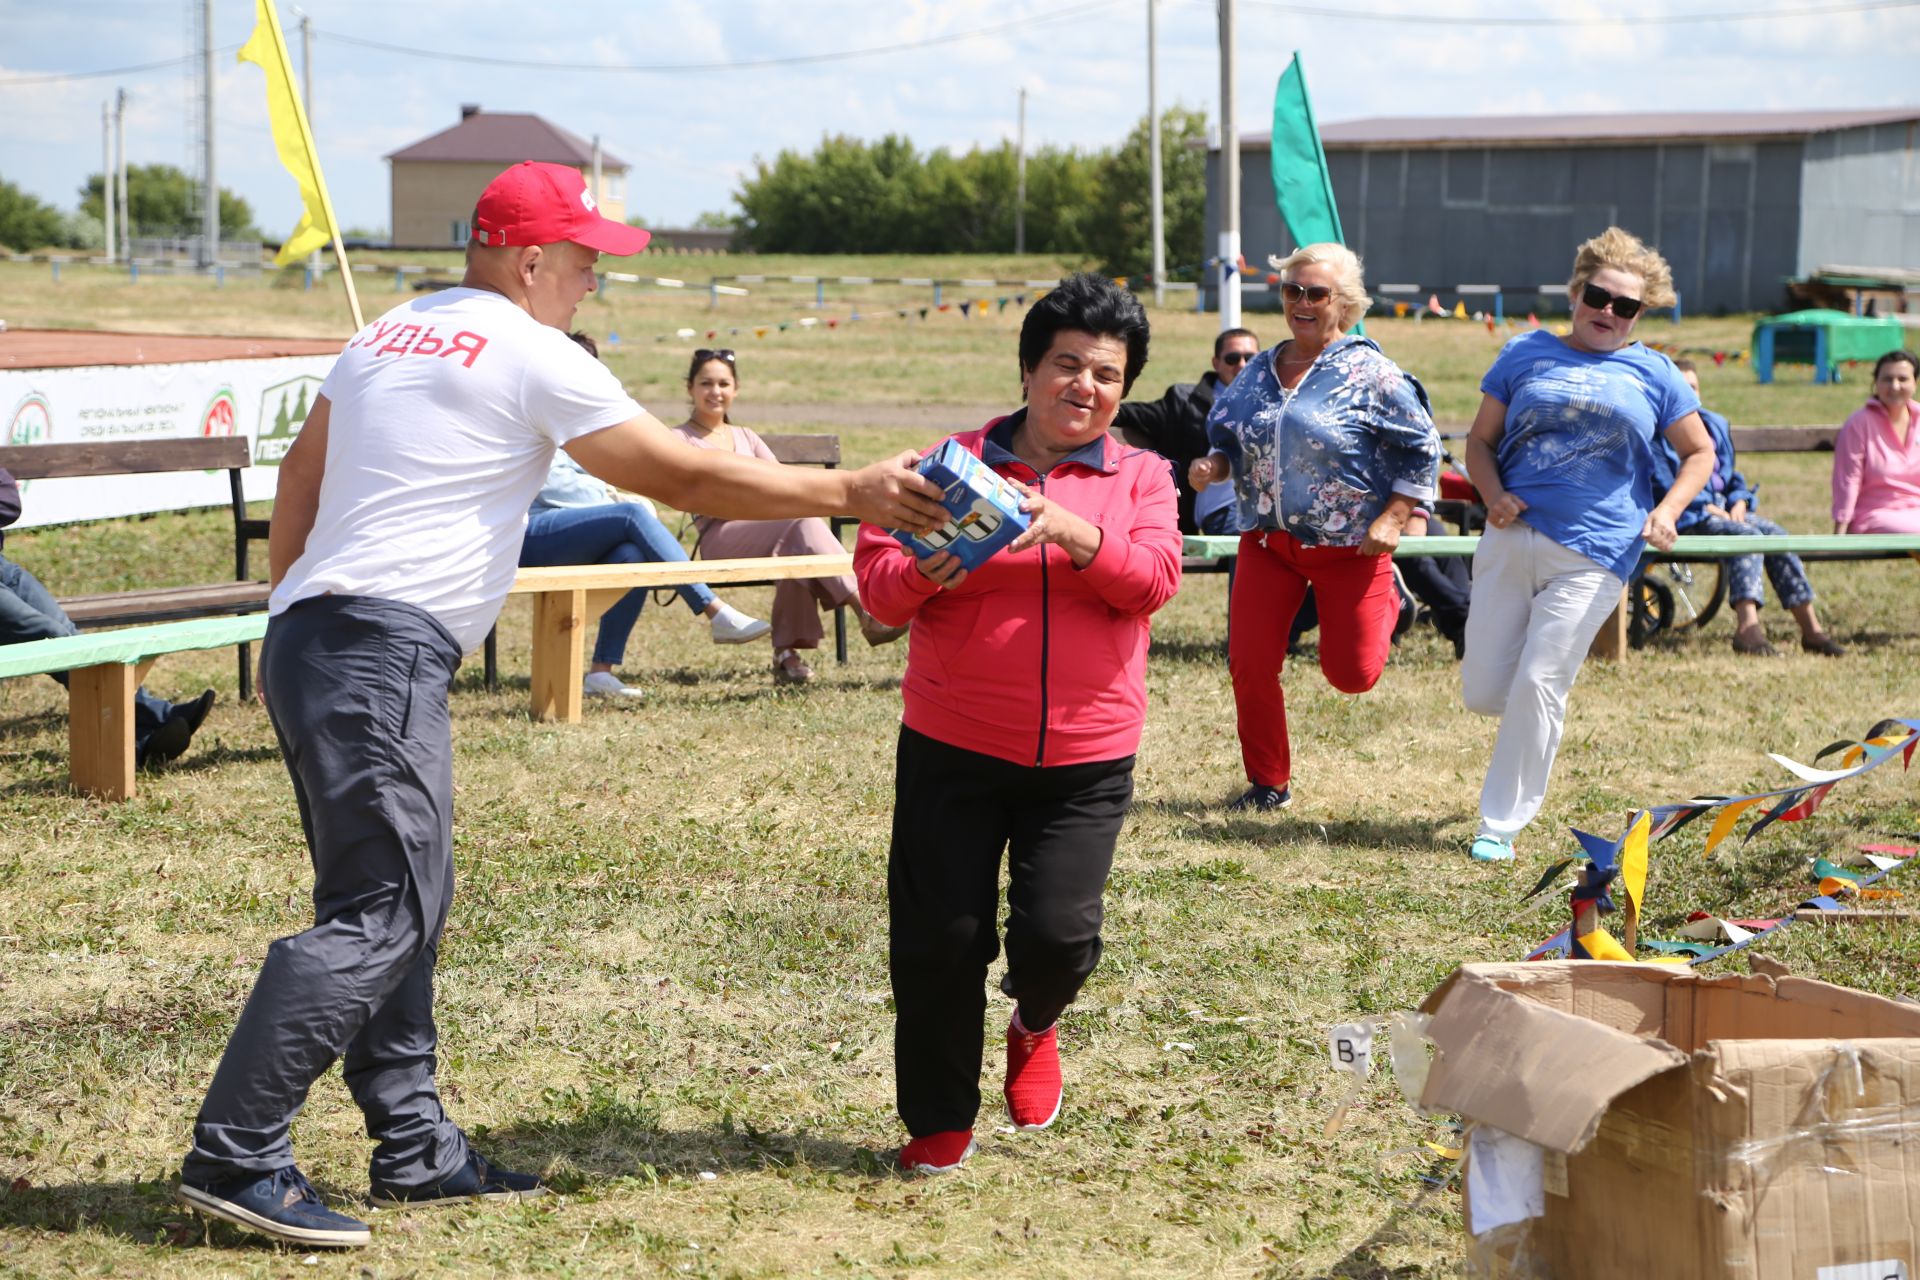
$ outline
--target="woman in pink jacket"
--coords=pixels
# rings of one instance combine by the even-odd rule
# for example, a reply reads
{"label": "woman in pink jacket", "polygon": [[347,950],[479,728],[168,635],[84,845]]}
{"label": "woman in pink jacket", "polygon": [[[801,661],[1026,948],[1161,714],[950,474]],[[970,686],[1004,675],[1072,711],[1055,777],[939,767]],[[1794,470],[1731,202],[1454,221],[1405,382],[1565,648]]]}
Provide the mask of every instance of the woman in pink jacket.
{"label": "woman in pink jacket", "polygon": [[1025,409],[953,438],[1023,490],[1030,528],[969,574],[945,551],[917,562],[882,529],[862,527],[854,558],[861,599],[882,623],[911,624],[889,869],[890,973],[896,1008],[897,1103],[911,1139],[898,1155],[906,1170],[937,1172],[957,1167],[972,1151],[983,1047],[984,979],[1000,943],[995,931],[1000,856],[1008,856],[1007,970],[1001,989],[1016,1003],[1007,1034],[1005,1098],[1015,1127],[1042,1130],[1057,1117],[1064,1097],[1055,1023],[1099,961],[1103,891],[1132,791],[1132,769],[1144,719],[1149,617],[1179,589],[1181,552],[1176,491],[1167,461],[1109,436],[1116,409],[1147,360],[1146,312],[1131,294],[1103,277],[1080,273],[1038,300],[1023,322],[1019,351]]}
{"label": "woman in pink jacket", "polygon": [[1916,440],[1916,355],[1904,350],[1884,354],[1875,365],[1873,397],[1846,420],[1836,440],[1832,484],[1833,532],[1920,534],[1920,440]]}

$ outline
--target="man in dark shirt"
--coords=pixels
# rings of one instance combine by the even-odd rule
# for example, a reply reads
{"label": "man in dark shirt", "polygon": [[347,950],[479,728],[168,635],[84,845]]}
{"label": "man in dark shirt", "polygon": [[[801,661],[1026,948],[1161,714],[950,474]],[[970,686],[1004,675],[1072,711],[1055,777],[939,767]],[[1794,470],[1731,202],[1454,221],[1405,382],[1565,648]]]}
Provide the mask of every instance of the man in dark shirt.
{"label": "man in dark shirt", "polygon": [[[77,630],[45,587],[24,568],[4,557],[4,533],[0,533],[0,645],[75,635]],[[192,701],[175,705],[140,688],[135,693],[135,759],[142,765],[167,762],[183,754],[216,698],[211,688]],[[23,510],[18,484],[10,472],[0,468],[0,530],[18,520]],[[66,673],[53,673],[52,678],[65,685]]]}
{"label": "man in dark shirt", "polygon": [[[1242,368],[1261,352],[1255,333],[1242,327],[1222,331],[1215,339],[1212,367],[1196,384],[1173,384],[1159,399],[1120,404],[1115,423],[1126,442],[1158,453],[1172,461],[1179,497],[1179,527],[1184,534],[1200,533],[1194,510],[1196,497],[1187,479],[1189,464],[1210,452],[1206,431],[1206,420],[1218,391],[1232,383]],[[1222,485],[1216,497],[1231,495],[1231,485]]]}

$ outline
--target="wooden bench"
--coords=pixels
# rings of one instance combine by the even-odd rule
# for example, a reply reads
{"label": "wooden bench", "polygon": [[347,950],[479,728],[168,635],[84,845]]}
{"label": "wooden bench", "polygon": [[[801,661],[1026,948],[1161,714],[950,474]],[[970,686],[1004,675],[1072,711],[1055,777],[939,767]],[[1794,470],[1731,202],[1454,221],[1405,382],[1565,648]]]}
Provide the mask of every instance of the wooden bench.
{"label": "wooden bench", "polygon": [[[241,472],[252,463],[245,436],[31,445],[0,448],[0,466],[21,480],[226,470],[229,475],[230,504],[234,522],[235,579],[229,582],[60,597],[57,602],[78,628],[92,629],[260,612],[267,606],[268,584],[250,577],[249,541],[267,537],[267,519],[248,519]],[[250,647],[242,642],[238,648],[239,689],[242,701],[251,696]]]}
{"label": "wooden bench", "polygon": [[0,646],[0,679],[63,672],[68,673],[69,708],[70,779],[75,789],[108,800],[124,800],[135,795],[134,693],[159,655],[247,644],[264,636],[268,621],[263,612],[243,616],[207,618]]}
{"label": "wooden bench", "polygon": [[851,554],[521,568],[510,594],[532,596],[534,613],[532,633],[532,716],[537,720],[576,722],[581,718],[587,630],[609,608],[632,589],[683,585],[692,582],[742,584],[838,576],[852,572]]}
{"label": "wooden bench", "polygon": [[[823,434],[765,434],[761,437],[777,460],[784,465],[812,465],[831,470],[839,467],[842,457],[839,436]],[[490,692],[498,691],[497,633],[490,631],[483,649],[483,668],[486,689]],[[848,633],[845,607],[835,607],[834,612],[835,655],[839,665],[848,663]],[[758,579],[731,581],[736,586],[767,586],[782,578],[824,576],[817,574],[767,574]],[[720,581],[700,574],[689,577],[676,577],[651,584],[661,586]],[[838,538],[846,528],[857,527],[859,521],[846,517],[833,517],[829,525]]]}

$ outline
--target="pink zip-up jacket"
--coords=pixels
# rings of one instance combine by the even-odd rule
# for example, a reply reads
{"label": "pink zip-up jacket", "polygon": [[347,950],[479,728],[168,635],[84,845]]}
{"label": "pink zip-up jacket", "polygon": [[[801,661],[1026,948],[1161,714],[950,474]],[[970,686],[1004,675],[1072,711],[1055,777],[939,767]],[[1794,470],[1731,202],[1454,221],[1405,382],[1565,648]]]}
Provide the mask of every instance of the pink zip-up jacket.
{"label": "pink zip-up jacket", "polygon": [[1043,478],[1009,451],[1008,443],[1025,410],[953,438],[1003,476],[1015,479],[1102,528],[1101,547],[1083,570],[1057,545],[995,554],[950,592],[935,586],[889,532],[863,524],[853,558],[862,605],[890,626],[912,623],[903,689],[905,726],[944,743],[1028,766],[1049,767],[1124,758],[1137,752],[1146,710],[1145,672],[1151,616],[1179,590],[1183,539],[1177,527],[1177,494],[1167,459],[1105,435],[1076,451]]}
{"label": "pink zip-up jacket", "polygon": [[1846,420],[1836,438],[1832,480],[1832,517],[1846,533],[1920,533],[1920,401],[1909,401],[1909,426],[1904,443],[1895,437],[1886,408],[1876,399],[1870,399]]}

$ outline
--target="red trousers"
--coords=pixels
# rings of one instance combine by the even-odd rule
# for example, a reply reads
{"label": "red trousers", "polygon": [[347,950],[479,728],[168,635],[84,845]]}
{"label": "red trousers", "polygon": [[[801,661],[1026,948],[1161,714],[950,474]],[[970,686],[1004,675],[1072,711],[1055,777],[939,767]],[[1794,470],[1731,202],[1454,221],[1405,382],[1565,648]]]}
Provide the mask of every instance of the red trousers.
{"label": "red trousers", "polygon": [[1311,584],[1320,620],[1320,663],[1328,682],[1344,693],[1362,693],[1373,688],[1385,665],[1399,608],[1390,555],[1361,556],[1357,547],[1309,547],[1285,532],[1258,531],[1241,534],[1237,575],[1231,592],[1229,662],[1237,713],[1237,725],[1246,775],[1255,784],[1286,788],[1292,775],[1282,676],[1291,624]]}

